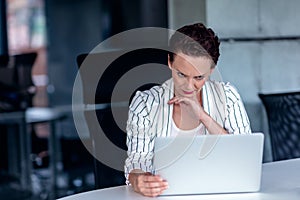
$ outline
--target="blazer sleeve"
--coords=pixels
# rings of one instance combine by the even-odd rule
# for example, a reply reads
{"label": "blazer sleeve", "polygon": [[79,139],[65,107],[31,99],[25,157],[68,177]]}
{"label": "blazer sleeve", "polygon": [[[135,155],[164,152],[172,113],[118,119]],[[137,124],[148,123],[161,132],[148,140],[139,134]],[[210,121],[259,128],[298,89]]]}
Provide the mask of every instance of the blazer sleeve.
{"label": "blazer sleeve", "polygon": [[229,83],[224,84],[224,88],[226,99],[226,110],[225,127],[230,134],[249,134],[253,131],[251,131],[250,122],[246,111],[240,95],[239,94],[236,88]]}
{"label": "blazer sleeve", "polygon": [[126,141],[128,149],[127,153],[128,155],[127,159],[125,160],[125,164],[124,168],[126,180],[126,184],[129,184],[128,177],[129,173],[134,169],[140,169],[146,172],[152,172],[152,162],[154,145],[153,144],[153,139],[154,135],[150,134],[151,128],[151,124],[149,116],[149,107],[147,107],[147,102],[151,97],[149,98],[150,93],[144,92],[140,92],[138,91],[132,100],[132,102],[129,108],[127,125],[126,129],[127,133],[127,141]]}

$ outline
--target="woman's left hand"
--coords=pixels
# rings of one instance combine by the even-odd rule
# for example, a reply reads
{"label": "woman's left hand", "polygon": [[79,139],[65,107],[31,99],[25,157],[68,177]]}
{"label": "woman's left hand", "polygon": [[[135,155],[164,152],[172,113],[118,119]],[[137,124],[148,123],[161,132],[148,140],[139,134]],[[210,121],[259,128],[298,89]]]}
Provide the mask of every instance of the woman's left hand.
{"label": "woman's left hand", "polygon": [[184,120],[191,122],[188,120],[197,120],[204,124],[210,134],[228,134],[228,132],[213,119],[206,113],[200,103],[196,98],[194,99],[189,98],[185,97],[174,97],[168,101],[169,104],[180,104],[181,112],[187,112],[187,114],[192,118],[190,119],[186,119]]}
{"label": "woman's left hand", "polygon": [[199,120],[205,115],[205,112],[203,108],[200,104],[198,100],[196,98],[194,99],[189,98],[185,97],[178,97],[176,96],[174,97],[167,102],[170,104],[180,104],[182,111],[186,111],[192,119],[196,119]]}

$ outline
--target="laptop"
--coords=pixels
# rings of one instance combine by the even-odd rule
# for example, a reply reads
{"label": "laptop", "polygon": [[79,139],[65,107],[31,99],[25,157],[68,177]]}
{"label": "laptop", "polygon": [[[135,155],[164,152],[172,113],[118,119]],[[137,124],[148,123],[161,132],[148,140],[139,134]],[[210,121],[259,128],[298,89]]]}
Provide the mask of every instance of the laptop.
{"label": "laptop", "polygon": [[175,137],[158,137],[155,141],[155,152],[153,160],[154,169],[153,173],[158,174],[164,179],[168,181],[169,187],[162,195],[177,195],[225,193],[255,192],[260,190],[264,135],[261,133],[255,133],[251,134],[229,135],[200,135],[196,136],[190,135],[182,135]]}

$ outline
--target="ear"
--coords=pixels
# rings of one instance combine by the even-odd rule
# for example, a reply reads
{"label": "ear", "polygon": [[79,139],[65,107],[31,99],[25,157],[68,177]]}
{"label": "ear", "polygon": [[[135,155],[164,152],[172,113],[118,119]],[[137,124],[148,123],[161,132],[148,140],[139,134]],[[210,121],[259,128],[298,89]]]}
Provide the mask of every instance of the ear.
{"label": "ear", "polygon": [[169,69],[173,70],[172,69],[170,58],[170,55],[168,53],[168,65]]}

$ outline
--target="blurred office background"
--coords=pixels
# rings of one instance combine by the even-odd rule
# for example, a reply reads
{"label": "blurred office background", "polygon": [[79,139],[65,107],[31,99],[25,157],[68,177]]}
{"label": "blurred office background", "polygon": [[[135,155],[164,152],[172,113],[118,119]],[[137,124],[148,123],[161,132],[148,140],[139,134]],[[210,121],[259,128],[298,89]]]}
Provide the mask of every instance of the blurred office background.
{"label": "blurred office background", "polygon": [[[75,193],[90,190],[94,188],[93,160],[80,141],[74,123],[70,106],[72,102],[72,90],[78,67],[75,59],[79,54],[88,53],[100,43],[111,36],[126,30],[142,27],[159,27],[176,29],[184,25],[200,21],[213,28],[221,40],[221,56],[218,64],[218,68],[224,81],[232,82],[240,92],[250,119],[253,132],[265,132],[266,140],[264,158],[264,162],[272,162],[272,155],[268,130],[267,116],[258,94],[263,93],[293,92],[300,90],[300,14],[298,10],[300,6],[300,1],[296,0],[129,0],[72,0],[0,0],[1,4],[0,9],[0,55],[15,55],[36,52],[37,57],[32,68],[32,80],[36,87],[36,91],[32,101],[34,107],[63,108],[63,119],[59,120],[59,126],[56,132],[59,143],[56,147],[58,161],[57,168],[59,172],[55,183],[58,189],[56,197],[64,196]],[[47,177],[52,176],[49,171],[48,142],[51,130],[50,122],[46,122],[34,124],[31,138],[33,170],[32,181],[33,195],[14,197],[12,193],[7,194],[5,185],[10,178],[0,182],[0,195],[0,199],[51,199],[47,185]],[[9,161],[7,154],[9,146],[6,141],[4,124],[0,127],[1,157],[7,158],[1,163],[0,174],[8,171],[9,165],[4,163]]]}

